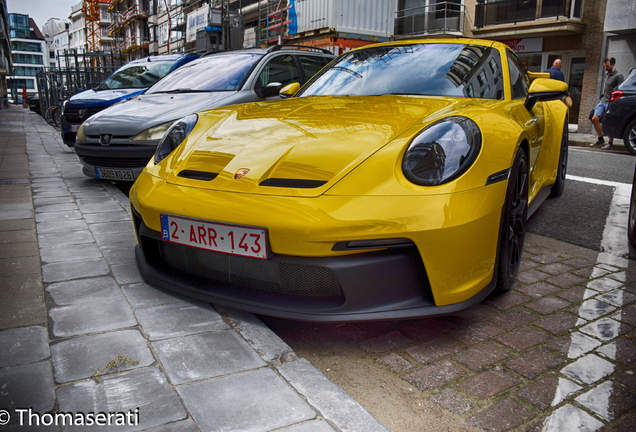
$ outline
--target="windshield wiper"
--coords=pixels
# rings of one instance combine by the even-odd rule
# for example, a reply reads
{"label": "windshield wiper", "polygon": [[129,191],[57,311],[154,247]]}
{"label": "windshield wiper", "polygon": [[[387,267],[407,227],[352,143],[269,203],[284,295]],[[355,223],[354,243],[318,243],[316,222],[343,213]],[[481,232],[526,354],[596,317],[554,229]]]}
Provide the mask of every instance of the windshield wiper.
{"label": "windshield wiper", "polygon": [[188,93],[203,92],[207,92],[210,90],[195,90],[188,88],[177,88],[172,90],[153,92],[156,93]]}

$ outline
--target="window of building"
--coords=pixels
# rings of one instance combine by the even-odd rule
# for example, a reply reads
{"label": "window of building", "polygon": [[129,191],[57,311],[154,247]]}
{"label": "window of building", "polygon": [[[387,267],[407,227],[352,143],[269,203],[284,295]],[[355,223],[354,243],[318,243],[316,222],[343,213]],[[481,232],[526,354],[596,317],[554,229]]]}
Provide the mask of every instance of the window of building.
{"label": "window of building", "polygon": [[39,72],[43,69],[39,67],[19,66],[14,66],[14,75],[17,76],[36,76],[38,72]]}
{"label": "window of building", "polygon": [[22,89],[25,85],[27,89],[35,89],[35,85],[34,80],[28,79],[18,79],[8,78],[7,81],[7,88],[8,88],[14,89],[12,88]]}
{"label": "window of building", "polygon": [[12,51],[17,51],[38,52],[42,52],[42,45],[39,43],[35,43],[20,41],[11,41],[11,47]]}
{"label": "window of building", "polygon": [[10,34],[10,38],[30,38],[31,32],[29,25],[28,15],[16,14],[9,14]]}
{"label": "window of building", "polygon": [[38,64],[43,65],[44,63],[42,55],[23,54],[19,53],[12,54],[13,64]]}

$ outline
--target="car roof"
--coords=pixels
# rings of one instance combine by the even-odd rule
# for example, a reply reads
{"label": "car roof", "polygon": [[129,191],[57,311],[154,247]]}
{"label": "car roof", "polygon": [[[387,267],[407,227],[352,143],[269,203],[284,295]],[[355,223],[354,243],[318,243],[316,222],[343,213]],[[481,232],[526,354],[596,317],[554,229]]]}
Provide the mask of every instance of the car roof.
{"label": "car roof", "polygon": [[195,54],[165,54],[167,55],[151,56],[145,57],[140,59],[132,60],[126,64],[131,64],[147,62],[151,62],[177,60],[189,55],[197,55]]}
{"label": "car roof", "polygon": [[335,55],[329,51],[323,48],[303,45],[296,45],[285,44],[281,45],[277,45],[266,48],[252,48],[240,50],[224,51],[211,51],[204,54],[200,57],[207,57],[216,55],[231,54],[238,54],[245,53],[265,55],[272,52],[288,52],[293,53],[304,52],[322,54],[335,57]]}
{"label": "car roof", "polygon": [[492,40],[468,38],[439,38],[434,39],[415,39],[394,41],[381,43],[359,47],[346,52],[348,52],[365,49],[370,47],[391,46],[400,46],[414,44],[451,44],[474,45],[487,46],[499,49],[510,48],[505,44]]}

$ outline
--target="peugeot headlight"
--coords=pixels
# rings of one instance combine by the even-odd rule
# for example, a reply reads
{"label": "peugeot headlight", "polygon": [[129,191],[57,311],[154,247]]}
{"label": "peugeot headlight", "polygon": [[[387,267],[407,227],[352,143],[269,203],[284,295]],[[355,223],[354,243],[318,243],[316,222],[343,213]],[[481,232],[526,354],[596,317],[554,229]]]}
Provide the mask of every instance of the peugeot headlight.
{"label": "peugeot headlight", "polygon": [[175,122],[168,130],[163,137],[158,145],[155,155],[154,163],[158,164],[181,144],[194,128],[198,120],[198,116],[196,114],[192,114]]}
{"label": "peugeot headlight", "polygon": [[469,168],[476,159],[481,147],[481,133],[475,122],[465,117],[454,116],[445,118],[429,126],[416,137],[409,146],[403,159],[402,168],[407,179],[416,184],[424,186],[433,186],[442,184],[457,178]]}
{"label": "peugeot headlight", "polygon": [[85,141],[86,139],[86,137],[84,131],[84,123],[82,123],[79,128],[76,134],[76,141]]}
{"label": "peugeot headlight", "polygon": [[154,141],[158,140],[162,138],[166,132],[175,121],[171,121],[153,127],[146,130],[133,137],[131,141]]}

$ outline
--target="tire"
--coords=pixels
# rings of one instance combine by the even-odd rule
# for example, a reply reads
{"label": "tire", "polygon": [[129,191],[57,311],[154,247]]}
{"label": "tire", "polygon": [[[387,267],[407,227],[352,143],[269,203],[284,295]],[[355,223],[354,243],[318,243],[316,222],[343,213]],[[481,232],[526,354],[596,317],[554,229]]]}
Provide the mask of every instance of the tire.
{"label": "tire", "polygon": [[52,126],[57,126],[55,122],[54,118],[56,111],[59,111],[59,107],[54,105],[49,107],[48,107],[45,113],[44,117],[47,122],[48,123]]}
{"label": "tire", "polygon": [[59,128],[61,127],[61,109],[58,105],[53,112],[52,118],[55,126]]}
{"label": "tire", "polygon": [[556,180],[551,189],[550,197],[557,197],[563,194],[566,178],[567,165],[568,159],[568,147],[569,139],[567,119],[563,131],[561,144],[560,151],[559,163],[557,172],[557,176]]}
{"label": "tire", "polygon": [[623,135],[623,141],[626,148],[632,155],[636,156],[636,119],[634,119],[627,126]]}
{"label": "tire", "polygon": [[631,194],[629,215],[628,220],[628,238],[630,243],[636,248],[636,186],[636,170],[634,176]]}
{"label": "tire", "polygon": [[519,270],[526,231],[528,203],[528,167],[527,156],[521,147],[518,151],[511,169],[506,192],[504,206],[502,211],[501,230],[499,236],[496,293],[503,293],[509,291]]}

